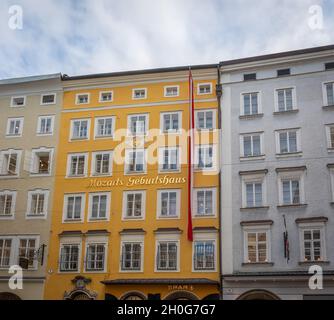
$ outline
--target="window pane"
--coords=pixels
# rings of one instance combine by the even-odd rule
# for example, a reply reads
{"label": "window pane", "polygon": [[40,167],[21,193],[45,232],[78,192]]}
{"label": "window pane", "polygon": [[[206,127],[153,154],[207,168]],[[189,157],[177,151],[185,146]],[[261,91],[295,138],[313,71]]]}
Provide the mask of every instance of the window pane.
{"label": "window pane", "polygon": [[252,114],[258,114],[258,95],[257,93],[253,93],[251,96],[252,102]]}
{"label": "window pane", "polygon": [[251,137],[252,136],[245,136],[244,139],[244,156],[247,157],[252,156],[251,138]]}
{"label": "window pane", "polygon": [[327,95],[328,105],[334,105],[334,84],[332,83],[326,85],[326,89]]}
{"label": "window pane", "polygon": [[297,132],[289,132],[289,152],[297,152]]}
{"label": "window pane", "polygon": [[261,154],[261,141],[260,136],[253,136],[253,156],[260,156]]}
{"label": "window pane", "polygon": [[244,114],[246,115],[250,115],[251,113],[251,108],[250,104],[251,104],[250,98],[250,94],[245,94],[244,97]]}
{"label": "window pane", "polygon": [[281,132],[283,133],[279,133],[280,143],[280,153],[285,153],[289,152],[288,145],[288,135],[287,137],[288,133],[286,132]]}
{"label": "window pane", "polygon": [[292,110],[293,108],[293,104],[292,89],[287,89],[285,90],[286,98],[286,110]]}

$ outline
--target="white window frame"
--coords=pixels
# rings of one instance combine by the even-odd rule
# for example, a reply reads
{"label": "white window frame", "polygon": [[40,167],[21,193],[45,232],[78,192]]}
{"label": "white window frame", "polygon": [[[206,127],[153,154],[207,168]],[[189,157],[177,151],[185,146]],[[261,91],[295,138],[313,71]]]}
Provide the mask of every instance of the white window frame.
{"label": "white window frame", "polygon": [[[254,159],[252,160],[259,159],[263,159],[261,158],[265,157],[264,146],[264,133],[262,132],[256,132],[252,133],[244,133],[240,134],[240,158],[241,160]],[[247,156],[245,155],[244,144],[244,138],[247,137],[251,137],[252,145],[251,144],[252,153],[254,153],[254,143],[253,145],[254,136],[260,136],[260,155],[256,155],[252,154],[251,156]]]}
{"label": "white window frame", "polygon": [[[301,136],[301,129],[299,128],[295,128],[291,129],[275,130],[276,150],[276,156],[282,157],[292,155],[298,154],[302,153]],[[294,152],[281,153],[280,138],[280,133],[285,133],[287,132],[296,132],[297,146],[297,150],[298,151]],[[289,148],[290,146],[289,140],[288,139]]]}
{"label": "white window frame", "polygon": [[[88,222],[94,222],[105,221],[109,221],[110,217],[110,210],[111,196],[111,192],[91,192],[93,193],[89,193],[88,212]],[[99,217],[96,218],[92,217],[92,213],[93,197],[96,196],[106,196],[106,217],[103,218]]]}
{"label": "white window frame", "polygon": [[[40,101],[40,105],[44,106],[49,105],[55,105],[57,100],[57,94],[55,93],[45,93],[47,94],[42,94],[41,97]],[[54,97],[54,101],[51,103],[43,103],[43,100],[44,96],[50,96],[48,95],[53,95]]]}
{"label": "white window frame", "polygon": [[332,81],[327,81],[322,83],[323,98],[324,106],[329,106],[329,103],[327,94],[327,90],[326,88],[327,84],[333,84],[333,92],[334,90],[334,80]]}
{"label": "white window frame", "polygon": [[[180,134],[180,133],[182,129],[182,112],[180,111],[173,111],[169,112],[161,112],[160,115],[160,133],[163,134]],[[178,116],[178,129],[176,130],[171,129],[169,130],[164,130],[164,116],[166,115],[170,115],[170,116],[174,115],[177,114]]]}
{"label": "white window frame", "polygon": [[[86,241],[85,248],[84,267],[84,272],[87,273],[105,273],[107,269],[108,248],[108,239],[107,239],[104,237],[92,237],[92,239],[91,240],[89,236]],[[88,249],[90,245],[99,245],[104,246],[104,258],[103,269],[101,270],[89,270],[87,269]]]}
{"label": "white window frame", "polygon": [[[142,175],[147,173],[147,150],[142,148],[138,148],[134,149],[126,149],[125,152],[125,160],[124,171],[124,175]],[[143,152],[143,156],[144,162],[143,167],[143,171],[129,171],[129,156],[131,152]]]}
{"label": "white window frame", "polygon": [[[67,157],[67,163],[66,178],[80,178],[87,177],[88,173],[88,153],[69,153]],[[71,171],[72,157],[81,157],[81,156],[85,157],[85,160],[84,171],[83,175],[72,175],[70,171]]]}
{"label": "white window frame", "polygon": [[[178,85],[167,85],[169,86],[164,86],[164,96],[165,98],[174,97],[178,97],[180,94],[180,86]],[[168,89],[172,89],[175,88],[177,89],[177,93],[174,95],[168,95],[167,93]]]}
{"label": "white window frame", "polygon": [[[90,103],[90,93],[77,93],[75,96],[75,104],[78,105],[86,105]],[[88,98],[87,101],[88,102],[82,103],[79,102],[79,97],[84,95],[87,95]]]}
{"label": "white window frame", "polygon": [[[198,109],[196,110],[195,111],[195,122],[196,130],[201,131],[211,131],[216,129],[216,124],[217,120],[216,117],[216,109]],[[208,112],[212,112],[213,116],[213,127],[211,128],[207,128],[206,125],[206,113]],[[199,128],[198,117],[198,113],[201,113],[199,112],[204,112],[205,114],[205,128]]]}
{"label": "white window frame", "polygon": [[[10,106],[14,108],[18,108],[27,106],[26,105],[26,103],[27,97],[23,95],[21,96],[13,96],[11,97],[11,101]],[[24,101],[23,105],[16,105],[14,104],[14,100],[18,98],[23,98],[24,100]]]}
{"label": "white window frame", "polygon": [[[127,136],[130,137],[138,137],[147,136],[149,131],[149,116],[147,113],[143,113],[141,114],[132,114],[128,115],[127,124]],[[131,131],[131,119],[134,117],[138,117],[141,116],[145,117],[145,131],[143,134],[136,132],[136,134],[133,134]]]}
{"label": "white window frame", "polygon": [[[96,152],[93,152],[92,154],[91,171],[91,175],[92,177],[101,176],[112,176],[113,158],[113,151],[100,151]],[[96,162],[96,156],[99,155],[109,155],[109,163],[108,172],[106,173],[97,173],[95,172]]]}
{"label": "white window frame", "polygon": [[[251,116],[261,115],[263,111],[262,110],[262,92],[260,91],[254,90],[256,91],[242,92],[240,94],[240,115],[243,116],[248,117],[246,116],[253,117]],[[252,113],[252,109],[250,114],[245,114],[244,96],[246,95],[250,95],[253,94],[257,94],[258,109],[257,111],[259,112],[255,113]]]}
{"label": "white window frame", "polygon": [[247,204],[247,184],[251,183],[255,184],[260,183],[262,184],[262,205],[259,207],[266,207],[267,205],[267,182],[266,175],[265,173],[261,173],[259,174],[254,174],[246,175],[242,176],[242,208],[244,209],[248,209],[257,208],[255,207],[248,207]]}
{"label": "white window frame", "polygon": [[[19,176],[21,163],[22,150],[18,150],[10,149],[8,150],[2,150],[0,153],[0,178],[6,178],[10,177],[14,178]],[[14,174],[8,174],[10,173],[4,174],[2,173],[4,162],[4,157],[11,154],[15,154],[17,155],[16,164],[16,170]],[[8,168],[9,164],[9,162],[7,165]]]}
{"label": "white window frame", "polygon": [[[154,272],[159,273],[176,273],[180,272],[180,248],[181,248],[180,244],[180,240],[173,235],[172,234],[169,238],[166,234],[165,236],[160,238],[156,239],[155,244],[155,267]],[[172,243],[176,244],[177,251],[176,260],[176,268],[175,270],[169,269],[164,269],[160,270],[158,267],[158,248],[160,243]]]}
{"label": "white window frame", "polygon": [[[158,199],[157,206],[157,219],[160,220],[171,220],[180,219],[181,213],[181,189],[159,189],[161,190],[157,190],[157,201]],[[170,192],[175,192],[176,194],[176,215],[170,216],[172,215],[169,215],[165,216],[161,215],[162,203],[162,199],[161,197],[162,193],[167,193],[165,192],[172,193]]]}
{"label": "white window frame", "polygon": [[[271,226],[269,225],[261,225],[257,226],[245,226],[243,227],[244,247],[244,259],[243,259],[245,264],[255,264],[268,263],[272,263],[272,259],[271,248],[272,246],[271,241],[272,243],[271,234]],[[248,234],[250,233],[266,233],[266,241],[267,239],[266,248],[267,252],[266,253],[267,257],[267,261],[263,262],[251,262],[249,261],[248,248]]]}
{"label": "white window frame", "polygon": [[[210,273],[217,272],[217,243],[216,234],[212,233],[205,233],[199,234],[195,233],[194,235],[194,239],[192,245],[192,272],[197,273]],[[214,248],[214,269],[195,269],[195,246],[196,242],[213,242]]]}
{"label": "white window frame", "polygon": [[[196,218],[206,218],[204,219],[211,218],[216,218],[217,216],[217,188],[213,187],[209,187],[211,188],[194,188],[193,195],[193,217]],[[213,213],[211,214],[204,214],[200,215],[198,212],[198,192],[202,192],[201,191],[207,192],[208,191],[212,191],[212,205]]]}
{"label": "white window frame", "polygon": [[8,266],[1,266],[0,264],[0,270],[8,270],[12,265],[16,264],[18,264],[14,262],[15,258],[17,255],[15,251],[16,243],[14,242],[17,242],[15,237],[13,236],[5,236],[1,235],[0,238],[0,240],[11,240],[10,252],[9,257],[9,262]]}
{"label": "white window frame", "polygon": [[[62,222],[65,223],[76,223],[74,222],[80,223],[84,221],[85,208],[86,200],[86,194],[84,193],[78,193],[74,194],[66,194],[64,195],[63,212]],[[80,218],[68,218],[67,215],[68,199],[71,197],[81,197],[81,207]]]}
{"label": "white window frame", "polygon": [[[99,94],[99,102],[102,103],[109,102],[113,102],[114,98],[114,94],[113,90],[108,90],[110,91],[100,91]],[[102,98],[103,94],[111,94],[111,100],[103,100]]]}
{"label": "white window frame", "polygon": [[[202,145],[195,145],[195,171],[199,171],[203,172],[208,171],[216,171],[217,169],[217,160],[218,162],[217,155],[217,145],[213,144],[204,144]],[[212,147],[212,167],[210,168],[200,168],[199,165],[199,149],[202,148],[207,149],[205,148],[209,148]]]}
{"label": "white window frame", "polygon": [[[53,115],[43,115],[38,117],[37,126],[36,132],[38,136],[52,136],[54,132],[54,128],[55,116]],[[42,133],[41,130],[41,124],[43,119],[51,119],[51,132],[47,133]]]}
{"label": "white window frame", "polygon": [[334,168],[329,168],[330,179],[331,191],[331,200],[334,204]]}
{"label": "white window frame", "polygon": [[[8,118],[7,122],[6,137],[9,138],[13,138],[22,137],[23,131],[24,121],[24,117],[20,117],[16,118]],[[19,121],[19,130],[18,134],[11,134],[10,131],[10,126],[12,121]]]}
{"label": "white window frame", "polygon": [[334,139],[332,142],[331,137],[331,135],[330,131],[332,127],[334,130],[334,124],[329,124],[325,125],[325,126],[327,142],[327,146],[328,152],[334,152]]}
{"label": "white window frame", "polygon": [[[122,273],[141,273],[143,272],[144,260],[144,237],[142,236],[135,235],[131,236],[126,236],[121,238],[120,249],[120,257],[119,272]],[[140,269],[138,270],[133,270],[129,269],[123,270],[122,266],[123,260],[123,244],[133,243],[140,244],[141,248],[141,254]]]}
{"label": "white window frame", "polygon": [[[27,209],[26,214],[26,219],[29,220],[46,219],[48,214],[49,202],[49,198],[50,192],[49,190],[39,189],[34,189],[36,190],[32,190],[28,191]],[[43,214],[35,215],[31,214],[32,204],[32,196],[36,194],[40,194],[44,195],[43,212]]]}
{"label": "white window frame", "polygon": [[[132,99],[135,100],[142,100],[147,99],[147,88],[133,88],[132,91]],[[137,91],[141,91],[141,90],[145,91],[145,96],[143,97],[139,97],[139,98],[135,96],[135,92]]]}
{"label": "white window frame", "polygon": [[[132,191],[123,191],[123,202],[122,219],[123,221],[128,220],[145,220],[146,212],[146,190],[134,190]],[[141,206],[141,215],[139,216],[133,216],[131,217],[127,216],[127,196],[130,194],[135,194],[133,195],[140,194],[141,194],[142,199]]]}
{"label": "white window frame", "polygon": [[[35,252],[39,247],[40,242],[40,238],[39,236],[25,235],[20,235],[16,237],[17,244],[13,247],[16,248],[16,255],[15,260],[17,260],[17,265],[19,262],[19,254],[20,240],[35,240]],[[28,268],[29,271],[36,271],[38,268],[38,261],[34,259],[33,266]]]}
{"label": "white window frame", "polygon": [[[198,83],[197,86],[197,95],[211,95],[213,93],[213,89],[212,86],[213,88],[212,82],[208,82],[204,83]],[[210,86],[210,92],[206,92],[202,93],[200,92],[200,88],[203,86]]]}
{"label": "white window frame", "polygon": [[17,191],[7,190],[1,190],[0,192],[0,196],[12,196],[11,208],[10,212],[11,211],[9,215],[0,215],[0,220],[13,220],[15,217],[15,211],[16,203]]}
{"label": "white window frame", "polygon": [[[53,157],[54,149],[52,148],[40,148],[38,149],[33,149],[31,155],[30,175],[31,176],[50,176],[52,175],[53,163]],[[49,153],[49,172],[47,173],[41,173],[35,172],[36,170],[34,169],[38,168],[38,164],[36,164],[37,159],[36,158],[36,157],[38,153]]]}
{"label": "white window frame", "polygon": [[285,206],[294,205],[294,204],[293,203],[289,204],[284,204],[283,197],[283,182],[287,180],[299,180],[299,195],[300,203],[295,205],[302,205],[305,204],[305,172],[303,171],[289,171],[285,172],[282,172],[278,173],[278,180],[279,200],[279,205],[281,206]]}
{"label": "white window frame", "polygon": [[[63,238],[60,242],[59,248],[58,267],[58,273],[63,274],[76,274],[81,273],[82,251],[82,239],[78,237],[72,237],[74,238],[69,238],[65,240]],[[62,248],[65,246],[78,246],[78,260],[77,264],[78,266],[77,270],[71,270],[67,271],[65,270],[61,270],[61,254]]]}
{"label": "white window frame", "polygon": [[[97,117],[95,118],[94,133],[94,139],[108,139],[113,138],[115,130],[115,121],[116,117],[114,116],[108,116],[106,117]],[[99,135],[98,132],[98,121],[101,120],[109,120],[111,119],[112,121],[112,130],[111,135]]]}
{"label": "white window frame", "polygon": [[[294,86],[289,87],[275,88],[274,94],[275,96],[275,112],[287,112],[297,110],[297,100],[296,87]],[[285,107],[285,109],[283,110],[279,110],[278,92],[282,90],[289,90],[291,89],[292,91],[292,110],[287,110],[286,107],[286,100],[284,101]],[[284,96],[286,99],[286,95],[284,92]]]}
{"label": "white window frame", "polygon": [[[91,119],[89,118],[83,118],[81,119],[73,119],[71,120],[70,131],[70,137],[69,141],[80,141],[84,140],[85,141],[90,139],[90,129]],[[73,134],[74,126],[74,122],[76,122],[77,121],[87,121],[87,137],[74,137]]]}
{"label": "white window frame", "polygon": [[[161,147],[158,149],[159,155],[159,173],[176,173],[181,172],[181,148],[177,146],[175,147]],[[171,151],[177,150],[177,167],[175,170],[171,169],[163,169],[164,159],[164,153],[166,150]],[[170,151],[168,154],[169,163],[170,163],[171,157]]]}

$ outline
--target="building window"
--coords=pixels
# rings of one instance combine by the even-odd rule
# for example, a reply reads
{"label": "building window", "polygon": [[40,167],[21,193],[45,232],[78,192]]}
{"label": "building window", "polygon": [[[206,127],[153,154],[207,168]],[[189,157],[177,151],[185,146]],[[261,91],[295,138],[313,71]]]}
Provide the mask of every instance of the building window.
{"label": "building window", "polygon": [[180,190],[159,190],[158,193],[158,217],[161,218],[175,218],[179,217],[180,211]]}
{"label": "building window", "polygon": [[132,136],[136,136],[145,135],[147,134],[148,124],[148,115],[144,115],[130,115],[128,118],[128,123],[129,135]]}
{"label": "building window", "polygon": [[113,92],[111,91],[107,91],[105,92],[100,92],[99,102],[109,102],[113,101]]}
{"label": "building window", "polygon": [[54,150],[41,148],[42,149],[34,150],[33,149],[32,153],[31,174],[40,175],[47,175],[51,174],[51,168],[53,151]]}
{"label": "building window", "polygon": [[322,253],[321,238],[321,230],[319,229],[312,229],[308,230],[303,230],[303,240],[304,252],[303,257],[304,255],[304,261],[323,261]]}
{"label": "building window", "polygon": [[90,272],[93,271],[103,271],[105,270],[105,266],[106,244],[103,244],[91,243],[87,245],[86,256],[86,271]]}
{"label": "building window", "polygon": [[211,170],[215,168],[215,164],[214,161],[215,157],[215,153],[214,146],[210,145],[205,146],[201,145],[202,146],[196,146],[194,150],[198,149],[197,150],[195,154],[195,165],[196,169],[201,170]]}
{"label": "building window", "polygon": [[247,158],[258,157],[263,156],[264,152],[262,151],[263,147],[263,133],[254,133],[252,134],[242,134],[240,137],[240,145],[241,157],[243,158]]}
{"label": "building window", "polygon": [[38,118],[37,134],[40,135],[52,135],[54,126],[54,116],[42,116]]}
{"label": "building window", "polygon": [[296,179],[292,179],[294,180],[284,180],[282,181],[283,195],[283,204],[285,205],[300,204],[300,181]]}
{"label": "building window", "polygon": [[261,207],[263,205],[262,192],[262,183],[246,183],[246,202],[247,208],[257,207]]}
{"label": "building window", "polygon": [[89,102],[89,96],[91,96],[87,93],[83,94],[77,94],[76,97],[76,102],[77,106],[79,104],[88,104]]}
{"label": "building window", "polygon": [[132,150],[126,150],[126,174],[131,174],[144,173],[146,169],[146,167],[145,150],[141,149],[134,149]]}
{"label": "building window", "polygon": [[260,113],[259,102],[259,93],[257,92],[253,92],[255,93],[248,93],[242,94],[242,115],[246,116],[249,115],[256,115]]}
{"label": "building window", "polygon": [[330,149],[334,149],[334,124],[330,124],[332,125],[326,125],[327,144],[327,148]]}
{"label": "building window", "polygon": [[49,191],[43,190],[36,190],[34,191],[29,191],[28,194],[28,200],[27,217],[32,218],[37,217],[35,218],[44,217],[47,215]]}
{"label": "building window", "polygon": [[289,89],[280,89],[276,90],[276,111],[280,112],[291,111],[295,109],[296,109],[296,104],[295,99],[296,101],[295,94],[295,89],[291,88],[287,88]]}
{"label": "building window", "polygon": [[198,84],[198,90],[197,94],[200,95],[211,94],[212,92],[212,84],[210,83],[200,83],[202,84]]}
{"label": "building window", "polygon": [[79,270],[79,251],[80,245],[78,244],[64,244],[61,246],[60,261],[60,271],[63,272],[78,272]]}
{"label": "building window", "polygon": [[334,82],[330,83],[326,83],[325,86],[325,102],[326,106],[333,106],[334,104]]}
{"label": "building window", "polygon": [[334,62],[328,62],[330,63],[325,63],[325,70],[333,70],[334,68]]}
{"label": "building window", "polygon": [[0,219],[13,217],[14,216],[15,208],[16,196],[16,192],[10,191],[0,191]]}
{"label": "building window", "polygon": [[244,81],[249,81],[256,80],[257,78],[257,74],[255,73],[248,73],[250,74],[245,74],[243,75]]}
{"label": "building window", "polygon": [[181,112],[175,112],[171,113],[161,113],[161,129],[162,133],[177,133],[180,131],[181,119]]}
{"label": "building window", "polygon": [[176,242],[163,241],[159,241],[157,245],[157,270],[160,271],[177,271],[178,269],[178,263],[177,259],[178,255],[178,243]]}
{"label": "building window", "polygon": [[6,268],[10,267],[11,248],[12,246],[12,239],[6,238],[0,238],[0,268]]}
{"label": "building window", "polygon": [[99,152],[93,153],[92,170],[92,174],[93,176],[102,175],[111,175],[112,171],[112,152],[108,151],[109,152]]}
{"label": "building window", "polygon": [[147,97],[147,89],[143,88],[144,89],[133,89],[133,99],[146,99]]}
{"label": "building window", "polygon": [[8,121],[7,126],[7,130],[6,135],[9,137],[18,137],[22,136],[23,128],[24,118],[9,118]]}
{"label": "building window", "polygon": [[277,70],[277,77],[287,76],[291,74],[291,70],[288,68],[286,69],[281,69]]}
{"label": "building window", "polygon": [[195,241],[193,247],[193,256],[194,270],[197,271],[207,271],[205,270],[211,271],[215,270],[215,242],[213,241]]}
{"label": "building window", "polygon": [[210,130],[215,129],[215,110],[202,110],[200,111],[196,111],[196,128],[199,130]]}
{"label": "building window", "polygon": [[305,203],[304,184],[304,172],[303,171],[299,172],[285,172],[279,173],[279,184],[280,192],[279,196],[280,200],[280,205],[286,206],[293,205],[300,205]]}
{"label": "building window", "polygon": [[95,137],[98,138],[108,137],[109,138],[113,136],[114,130],[114,117],[109,117],[105,118],[96,118],[95,123]]}
{"label": "building window", "polygon": [[107,220],[109,216],[110,200],[110,193],[95,193],[89,195],[89,219],[90,221],[97,220]]}
{"label": "building window", "polygon": [[19,171],[19,167],[21,155],[21,151],[11,150],[7,150],[9,151],[2,151],[0,154],[1,174],[3,176],[14,176],[18,175]]}
{"label": "building window", "polygon": [[249,231],[245,232],[246,242],[246,263],[265,263],[270,261],[268,255],[269,243],[268,245],[269,239],[269,232],[260,230],[258,231]]}
{"label": "building window", "polygon": [[215,216],[216,214],[216,190],[214,189],[199,189],[195,191],[195,215],[200,217],[203,216],[203,217],[210,216]]}
{"label": "building window", "polygon": [[67,176],[70,177],[79,177],[86,176],[87,172],[87,159],[88,155],[86,154],[72,154],[68,156],[68,163]]}
{"label": "building window", "polygon": [[24,258],[28,260],[28,268],[36,268],[37,262],[36,257],[35,259],[35,254],[37,246],[37,239],[35,238],[23,238],[19,239],[19,259]]}
{"label": "building window", "polygon": [[142,267],[141,268],[142,262],[142,248],[143,244],[138,242],[126,242],[122,243],[122,251],[121,270],[124,271],[141,271]]}
{"label": "building window", "polygon": [[164,96],[167,97],[172,97],[179,96],[179,86],[165,86],[164,89]]}
{"label": "building window", "polygon": [[126,191],[123,195],[123,218],[128,219],[139,219],[144,218],[145,208],[145,195],[146,195],[145,191]]}
{"label": "building window", "polygon": [[64,221],[73,221],[71,220],[78,221],[82,221],[84,212],[85,196],[80,194],[74,194],[72,195],[65,195],[64,200]]}
{"label": "building window", "polygon": [[74,140],[82,140],[87,139],[89,138],[89,134],[90,120],[86,119],[82,119],[80,120],[72,120],[71,125],[72,129],[71,130],[71,139]]}
{"label": "building window", "polygon": [[159,149],[159,154],[160,152],[159,159],[160,166],[159,167],[159,171],[164,172],[168,172],[179,171],[180,167],[179,152],[179,148],[177,147],[164,147]]}
{"label": "building window", "polygon": [[21,96],[19,97],[12,97],[11,100],[11,107],[21,107],[25,106],[26,101],[26,97],[25,96]]}
{"label": "building window", "polygon": [[41,105],[51,105],[56,103],[56,94],[46,94],[41,96]]}
{"label": "building window", "polygon": [[262,207],[266,205],[266,181],[265,179],[266,171],[263,172],[246,174],[242,174],[242,208],[257,208]]}
{"label": "building window", "polygon": [[300,134],[300,130],[298,129],[290,129],[292,130],[277,131],[276,133],[277,147],[277,153],[281,155],[292,153],[297,153],[301,152]]}

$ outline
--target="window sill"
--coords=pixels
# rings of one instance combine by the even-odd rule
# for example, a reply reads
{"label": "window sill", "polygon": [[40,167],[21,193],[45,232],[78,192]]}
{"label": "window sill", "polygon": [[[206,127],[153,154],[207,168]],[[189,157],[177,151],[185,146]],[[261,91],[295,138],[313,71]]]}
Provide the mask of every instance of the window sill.
{"label": "window sill", "polygon": [[247,211],[256,211],[260,210],[264,211],[269,210],[270,207],[268,206],[262,206],[258,207],[250,207],[240,208],[240,211],[244,212]]}
{"label": "window sill", "polygon": [[65,177],[68,179],[72,179],[85,178],[88,176],[86,175],[69,175]]}
{"label": "window sill", "polygon": [[206,214],[200,215],[201,214],[197,214],[192,217],[195,219],[203,219],[207,218],[208,219],[212,219],[216,218],[216,214],[208,214],[204,215]]}
{"label": "window sill", "polygon": [[17,174],[0,174],[0,178],[8,178],[12,179],[15,178],[19,178],[19,175]]}
{"label": "window sill", "polygon": [[240,157],[240,161],[252,161],[261,160],[265,160],[265,155],[261,155],[257,156],[254,156]]}
{"label": "window sill", "polygon": [[292,152],[290,153],[280,153],[276,154],[276,158],[283,158],[298,157],[302,157],[303,153],[301,152]]}
{"label": "window sill", "polygon": [[278,205],[277,208],[280,209],[298,208],[305,208],[309,205],[305,204],[293,204],[289,205]]}
{"label": "window sill", "polygon": [[334,153],[334,148],[327,148],[328,153]]}
{"label": "window sill", "polygon": [[328,105],[321,107],[325,110],[332,110],[333,109],[334,111],[334,105]]}
{"label": "window sill", "polygon": [[30,173],[30,177],[47,177],[51,176],[51,173]]}
{"label": "window sill", "polygon": [[18,138],[22,137],[22,134],[8,134],[7,133],[6,138]]}
{"label": "window sill", "polygon": [[108,221],[108,218],[91,218],[87,221],[90,222],[104,222]]}
{"label": "window sill", "polygon": [[136,217],[124,217],[123,216],[122,221],[139,221],[144,220],[144,217],[143,216],[140,216]]}
{"label": "window sill", "polygon": [[270,267],[275,265],[274,264],[273,262],[265,262],[261,263],[262,262],[258,263],[242,263],[242,266],[246,267],[251,266],[266,266]]}
{"label": "window sill", "polygon": [[330,261],[302,261],[297,264],[302,265],[318,265],[320,264],[325,265],[323,264],[327,265],[330,264]]}
{"label": "window sill", "polygon": [[27,214],[26,217],[28,219],[45,219],[47,215],[45,214],[41,215]]}
{"label": "window sill", "polygon": [[279,111],[274,112],[273,115],[282,115],[295,114],[299,112],[299,109],[292,109],[294,110]]}
{"label": "window sill", "polygon": [[264,114],[262,113],[258,113],[260,114],[247,115],[243,115],[239,116],[239,119],[242,120],[250,120],[262,118],[264,117]]}
{"label": "window sill", "polygon": [[84,221],[80,218],[81,219],[77,218],[79,219],[64,219],[63,222],[66,223],[81,223]]}
{"label": "window sill", "polygon": [[71,141],[85,141],[89,140],[88,137],[84,137],[86,138],[71,138]]}
{"label": "window sill", "polygon": [[96,138],[94,139],[113,139],[113,135],[101,135],[103,136],[99,135],[94,137]]}

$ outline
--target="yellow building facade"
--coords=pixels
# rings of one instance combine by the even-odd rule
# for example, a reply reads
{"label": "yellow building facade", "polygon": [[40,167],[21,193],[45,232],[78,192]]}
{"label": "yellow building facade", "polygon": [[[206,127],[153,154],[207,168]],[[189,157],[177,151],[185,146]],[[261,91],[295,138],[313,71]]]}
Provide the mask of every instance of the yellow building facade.
{"label": "yellow building facade", "polygon": [[194,82],[195,114],[194,181],[192,199],[192,213],[193,241],[189,241],[187,236],[188,216],[188,186],[187,135],[189,127],[189,70],[185,68],[176,68],[75,77],[63,77],[64,95],[60,128],[59,147],[56,162],[56,176],[45,294],[45,299],[97,299],[101,300],[166,299],[217,299],[220,293],[219,228],[219,140],[218,119],[219,111],[216,93],[217,69],[215,65],[192,67]]}

